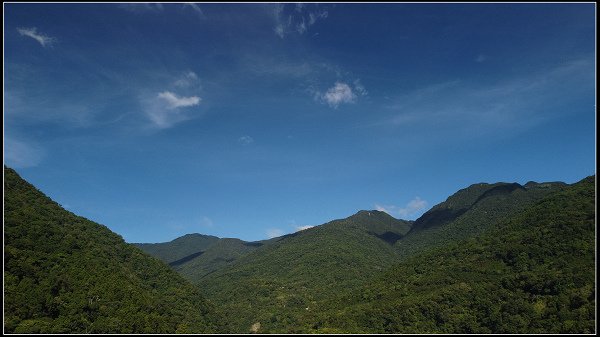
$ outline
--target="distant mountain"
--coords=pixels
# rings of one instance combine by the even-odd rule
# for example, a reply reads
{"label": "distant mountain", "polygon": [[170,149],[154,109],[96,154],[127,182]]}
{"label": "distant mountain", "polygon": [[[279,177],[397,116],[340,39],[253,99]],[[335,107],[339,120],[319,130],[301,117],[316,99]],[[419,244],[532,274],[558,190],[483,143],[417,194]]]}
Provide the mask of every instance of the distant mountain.
{"label": "distant mountain", "polygon": [[[573,185],[558,184],[559,190],[517,213],[500,221],[488,231],[468,239],[455,241],[409,258],[395,265],[357,289],[351,289],[326,301],[321,311],[308,313],[300,319],[306,328],[305,332],[419,333],[595,333],[595,238],[596,222],[595,177],[591,176]],[[557,183],[544,186],[527,184],[526,188],[552,189]]]}
{"label": "distant mountain", "polygon": [[166,265],[135,247],[125,243],[121,237],[107,228],[65,210],[19,176],[14,170],[4,167],[4,332],[9,333],[202,333],[221,331],[212,306],[200,295],[199,291]]}
{"label": "distant mountain", "polygon": [[202,252],[220,239],[218,237],[193,233],[195,234],[188,234],[165,243],[133,243],[133,244],[149,254],[154,256],[169,264],[175,262],[175,265],[181,264],[181,260]]}
{"label": "distant mountain", "polygon": [[[261,331],[278,332],[282,331],[295,332],[295,328],[303,325],[295,319],[308,310],[313,310],[318,303],[348,288],[353,288],[387,268],[396,261],[397,255],[393,243],[409,231],[412,222],[395,219],[386,213],[378,211],[361,211],[352,216],[270,240],[262,246],[238,259],[230,265],[192,281],[201,286],[214,301],[222,304],[219,308],[222,314],[228,315],[228,326],[231,331],[240,332],[249,332],[252,325],[259,321],[262,325]],[[287,327],[283,330],[273,329],[282,325]]]}
{"label": "distant mountain", "polygon": [[214,271],[225,267],[231,264],[239,258],[255,250],[259,247],[269,242],[266,241],[252,242],[247,242],[239,239],[221,238],[199,234],[188,234],[169,242],[152,244],[138,243],[133,244],[148,253],[160,259],[189,280],[195,281]]}

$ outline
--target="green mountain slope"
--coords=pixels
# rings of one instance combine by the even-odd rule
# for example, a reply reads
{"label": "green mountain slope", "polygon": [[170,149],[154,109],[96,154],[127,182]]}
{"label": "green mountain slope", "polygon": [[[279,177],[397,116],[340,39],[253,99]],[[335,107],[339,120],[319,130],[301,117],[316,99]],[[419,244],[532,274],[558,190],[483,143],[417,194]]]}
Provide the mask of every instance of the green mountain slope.
{"label": "green mountain slope", "polygon": [[170,265],[179,273],[189,280],[198,280],[215,271],[226,267],[234,263],[240,258],[262,246],[262,242],[248,242],[238,239],[222,238],[205,251],[202,254],[179,265]]}
{"label": "green mountain slope", "polygon": [[566,186],[564,183],[545,183],[539,184],[530,182],[524,186],[516,183],[475,184],[459,191],[451,196],[445,201],[433,207],[416,220],[410,232],[401,240],[395,244],[402,258],[414,255],[431,248],[471,237],[497,225],[497,223],[517,213],[534,204],[546,196]]}
{"label": "green mountain slope", "polygon": [[336,294],[346,288],[355,287],[374,275],[388,268],[398,257],[392,242],[409,232],[411,222],[395,219],[383,212],[375,211],[362,211],[348,218],[335,221],[271,240],[254,251],[240,258],[230,266],[213,272],[195,281],[205,290],[212,300],[221,304],[222,314],[227,315],[229,330],[239,332],[248,332],[253,324],[258,322],[263,326],[258,330],[271,332],[286,331],[292,332],[300,324],[295,320],[303,313],[314,308],[323,300]]}
{"label": "green mountain slope", "polygon": [[175,270],[188,279],[193,280],[197,280],[214,271],[225,267],[231,264],[241,257],[255,250],[263,245],[274,241],[268,240],[256,242],[247,242],[239,239],[223,238],[199,234],[188,234],[169,242],[149,244],[145,243],[135,243],[135,245],[147,253],[158,258],[169,265]]}
{"label": "green mountain slope", "polygon": [[469,239],[453,242],[412,257],[394,266],[359,289],[353,289],[327,301],[322,311],[307,314],[301,319],[308,332],[419,333],[595,333],[595,177],[592,176],[549,195],[544,199],[503,221],[489,231]]}
{"label": "green mountain slope", "polygon": [[204,251],[220,239],[218,237],[193,233],[195,234],[188,234],[166,243],[133,243],[133,244],[149,254],[158,258],[168,264],[179,261]]}
{"label": "green mountain slope", "polygon": [[137,333],[214,332],[217,328],[212,306],[199,294],[198,290],[160,261],[147,255],[132,245],[126,244],[122,238],[103,226],[68,212],[18,176],[14,170],[4,167],[4,331],[8,333]]}

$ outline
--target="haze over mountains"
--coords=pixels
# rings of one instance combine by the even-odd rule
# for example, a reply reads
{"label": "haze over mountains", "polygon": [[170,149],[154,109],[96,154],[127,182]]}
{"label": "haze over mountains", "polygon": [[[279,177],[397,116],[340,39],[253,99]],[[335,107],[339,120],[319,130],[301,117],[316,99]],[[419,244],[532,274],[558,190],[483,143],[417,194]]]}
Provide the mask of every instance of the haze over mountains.
{"label": "haze over mountains", "polygon": [[514,183],[474,184],[455,193],[414,221],[397,220],[383,211],[362,210],[351,216],[273,239],[253,242],[191,233],[169,242],[153,244],[128,244],[105,227],[68,212],[23,180],[11,169],[5,167],[5,290],[5,332],[104,332],[347,333],[590,333],[595,331],[594,253],[595,227],[595,177],[591,176],[571,185],[558,182],[518,184]]}

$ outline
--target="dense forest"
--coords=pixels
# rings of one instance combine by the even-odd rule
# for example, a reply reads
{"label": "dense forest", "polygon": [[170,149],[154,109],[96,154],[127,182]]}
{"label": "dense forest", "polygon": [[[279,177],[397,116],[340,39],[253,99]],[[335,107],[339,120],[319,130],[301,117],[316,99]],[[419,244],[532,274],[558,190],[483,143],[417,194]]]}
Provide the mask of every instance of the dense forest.
{"label": "dense forest", "polygon": [[205,300],[200,291],[163,263],[124,241],[120,236],[112,232],[108,228],[68,212],[18,176],[14,170],[4,167],[4,332],[9,333],[204,333],[220,331],[213,306]]}
{"label": "dense forest", "polygon": [[254,242],[192,233],[169,242],[154,244],[129,244],[107,228],[66,211],[17,175],[12,169],[4,168],[5,274],[5,332],[59,333],[66,332],[114,333],[460,333],[595,333],[595,176],[571,185],[558,182],[518,184],[514,183],[474,184],[455,193],[414,221],[398,220],[381,211],[360,211],[352,216],[272,239]]}

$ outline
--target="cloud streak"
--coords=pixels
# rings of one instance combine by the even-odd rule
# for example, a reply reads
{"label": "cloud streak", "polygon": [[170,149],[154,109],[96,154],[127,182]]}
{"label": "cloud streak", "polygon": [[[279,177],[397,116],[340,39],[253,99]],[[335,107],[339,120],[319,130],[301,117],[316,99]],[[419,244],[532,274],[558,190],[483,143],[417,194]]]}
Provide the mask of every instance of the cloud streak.
{"label": "cloud streak", "polygon": [[183,97],[177,96],[176,94],[169,91],[165,91],[158,94],[158,97],[166,102],[166,107],[169,109],[174,109],[182,107],[188,107],[195,106],[199,104],[201,99],[197,96]]}
{"label": "cloud streak", "polygon": [[500,82],[484,85],[457,80],[440,83],[407,93],[397,98],[395,103],[386,108],[394,113],[389,119],[381,121],[379,125],[416,128],[427,128],[430,134],[447,139],[451,137],[460,138],[478,136],[488,136],[492,133],[525,130],[544,121],[564,114],[568,104],[567,99],[578,97],[586,90],[593,90],[594,77],[593,72],[593,61],[586,58],[565,63],[538,73],[525,74]]}
{"label": "cloud streak", "polygon": [[31,27],[33,28],[17,28],[17,30],[20,34],[22,36],[26,36],[31,38],[35,40],[41,44],[44,47],[50,46],[56,42],[56,38],[50,37],[37,32],[37,28],[35,27]]}
{"label": "cloud streak", "polygon": [[413,216],[426,209],[428,205],[427,201],[423,200],[417,196],[406,204],[404,207],[401,207],[393,205],[375,205],[376,209],[387,213],[393,216],[398,216],[402,218],[409,218]]}

